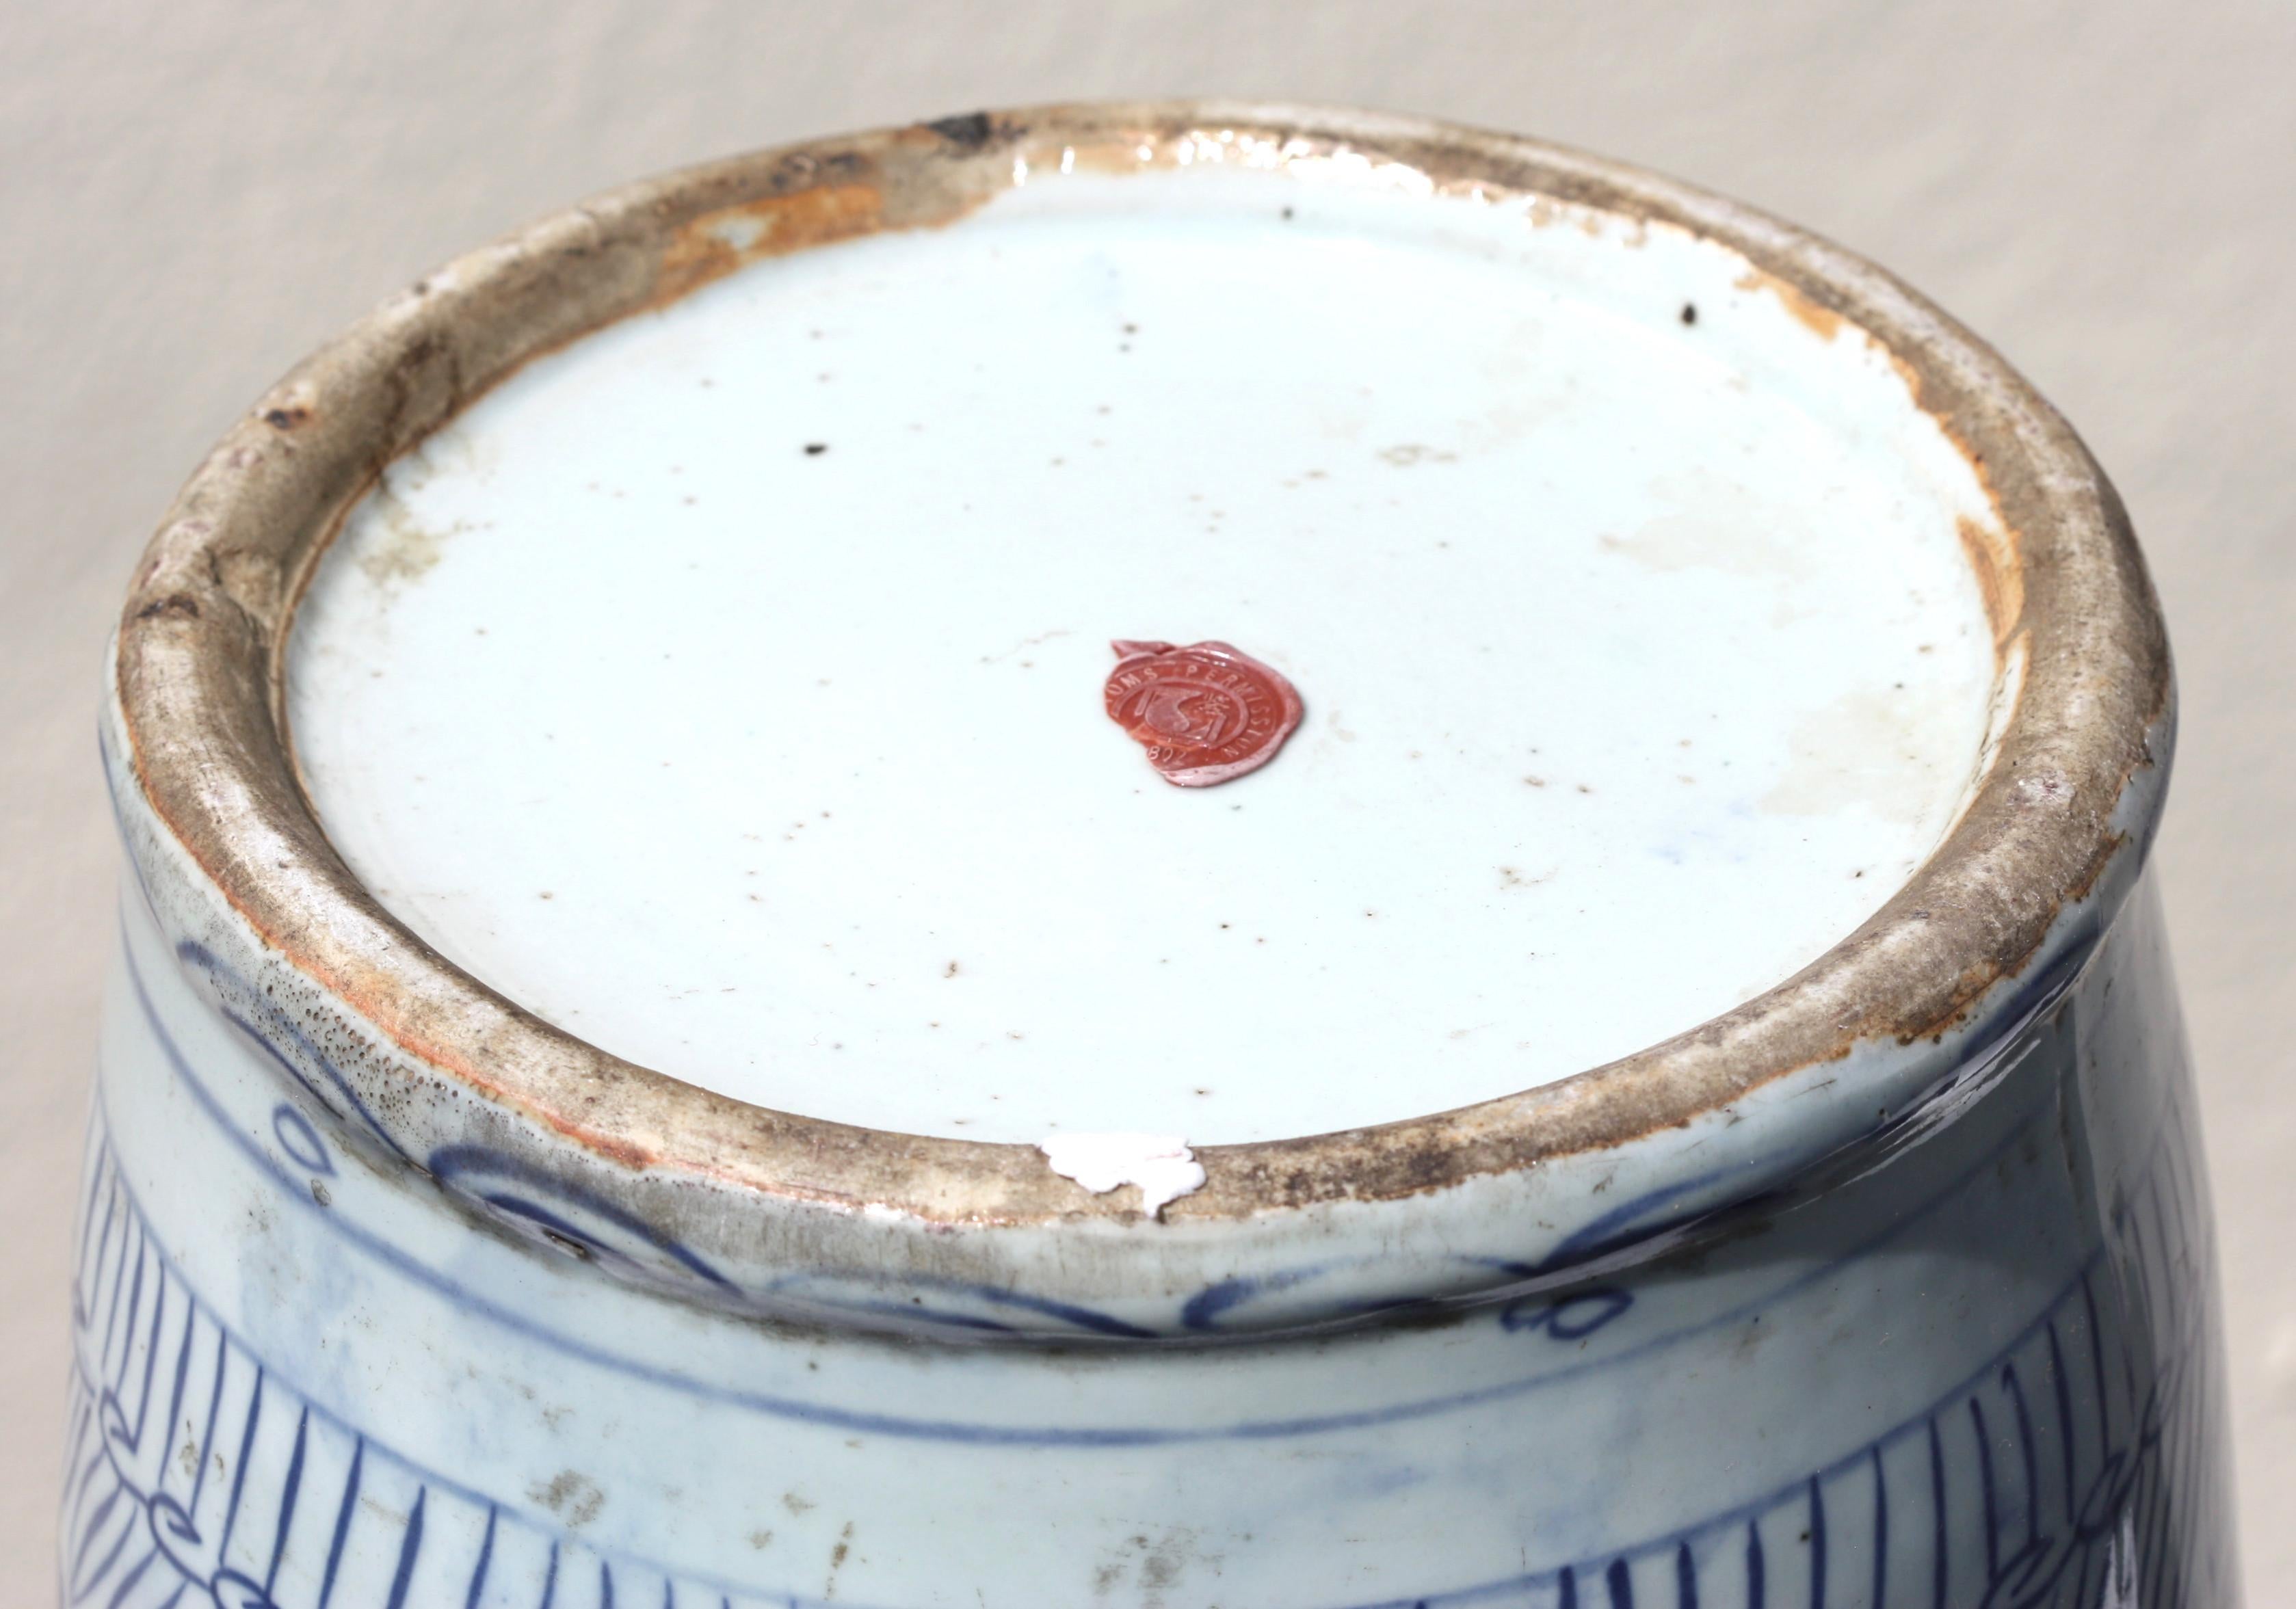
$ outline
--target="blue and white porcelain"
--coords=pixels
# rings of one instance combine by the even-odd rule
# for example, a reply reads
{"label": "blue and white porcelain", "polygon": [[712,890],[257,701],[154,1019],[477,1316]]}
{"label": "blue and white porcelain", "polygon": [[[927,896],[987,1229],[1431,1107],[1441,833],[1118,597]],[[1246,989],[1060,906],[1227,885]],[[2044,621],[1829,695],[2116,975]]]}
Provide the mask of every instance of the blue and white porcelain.
{"label": "blue and white porcelain", "polygon": [[[433,273],[283,380],[193,477],[133,580],[100,731],[128,870],[81,1203],[60,1601],[111,1606],[718,1605],[1602,1606],[2234,1605],[2214,1255],[2184,1038],[2148,860],[2174,735],[2167,643],[2124,511],[2070,428],[1988,348],[1878,268],[1734,202],[1528,140],[1360,114],[1181,103],[988,114],[730,160],[615,192]],[[1305,721],[1261,769],[1212,788],[1168,788],[1101,706],[1112,641],[1230,641],[1298,685]]]}

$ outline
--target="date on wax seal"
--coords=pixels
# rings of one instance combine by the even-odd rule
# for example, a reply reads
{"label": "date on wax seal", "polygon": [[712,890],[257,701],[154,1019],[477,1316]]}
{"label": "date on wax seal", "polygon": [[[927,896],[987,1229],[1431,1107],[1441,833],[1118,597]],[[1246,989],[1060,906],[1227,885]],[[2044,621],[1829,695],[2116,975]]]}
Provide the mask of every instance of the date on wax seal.
{"label": "date on wax seal", "polygon": [[1149,759],[1166,781],[1180,787],[1201,788],[1225,782],[1257,769],[1272,759],[1301,719],[1303,706],[1298,692],[1283,674],[1223,641],[1205,641],[1180,648],[1168,642],[1120,640],[1111,644],[1119,658],[1103,689],[1108,715],[1147,750]]}

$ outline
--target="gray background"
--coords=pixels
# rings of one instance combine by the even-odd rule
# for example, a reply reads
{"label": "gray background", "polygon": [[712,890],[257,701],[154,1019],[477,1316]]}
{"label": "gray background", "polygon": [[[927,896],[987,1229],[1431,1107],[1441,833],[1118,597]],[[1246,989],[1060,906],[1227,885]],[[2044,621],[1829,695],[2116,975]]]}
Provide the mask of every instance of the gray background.
{"label": "gray background", "polygon": [[[1518,129],[1643,162],[1779,211],[1892,265],[1991,339],[2072,417],[2124,491],[2153,562],[2178,650],[2185,722],[2161,861],[2202,1081],[2221,1224],[2245,1556],[2256,1601],[2268,1609],[2296,1577],[2296,1268],[2277,1233],[2296,1218],[2296,1084],[2288,1046],[2296,808],[2296,550],[2285,526],[2296,336],[2296,8],[2270,0],[2135,4],[2082,0],[1612,0],[1599,5],[1208,0],[787,4],[713,0],[402,1],[388,7],[196,0],[130,6],[15,0],[0,18],[1,337],[0,714],[0,1558],[36,1564],[50,1544],[65,1360],[66,1238],[101,975],[111,940],[114,847],[98,788],[93,731],[100,646],[133,558],[177,483],[239,409],[308,347],[442,257],[606,184],[742,147],[991,105],[1092,96],[1208,93],[1365,104]],[[36,1567],[0,1576],[45,1603],[46,1572]]]}

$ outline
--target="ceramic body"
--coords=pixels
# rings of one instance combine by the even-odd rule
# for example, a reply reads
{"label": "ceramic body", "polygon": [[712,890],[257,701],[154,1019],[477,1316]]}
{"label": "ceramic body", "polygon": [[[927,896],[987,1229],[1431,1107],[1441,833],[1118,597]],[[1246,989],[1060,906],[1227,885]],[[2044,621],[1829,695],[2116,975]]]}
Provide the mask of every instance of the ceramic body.
{"label": "ceramic body", "polygon": [[[2122,512],[2070,430],[1992,355],[1877,270],[1713,198],[1530,143],[1387,120],[1157,106],[967,119],[726,164],[610,198],[433,275],[268,396],[193,481],[138,573],[121,625],[100,735],[127,866],[83,1196],[59,1595],[70,1605],[1051,1605],[1333,1609],[1379,1605],[2233,1605],[2211,1239],[2184,1041],[2147,862],[2174,732],[2165,641]],[[1727,281],[1830,345],[1845,330],[1934,424],[1998,526],[1962,526],[2005,691],[1972,788],[1926,861],[1824,958],[1690,1033],[1539,1088],[1391,1123],[1197,1148],[1198,1176],[1159,1211],[1056,1172],[1038,1148],[857,1126],[741,1101],[609,1055],[458,969],[376,899],[327,839],[289,759],[280,678],[294,600],[374,473],[529,357],[740,268],[756,247],[949,222],[1025,171],[1133,163],[1177,170],[1214,151],[1577,206],[1738,253]]]}
{"label": "ceramic body", "polygon": [[1677,1252],[1449,1314],[1301,1339],[1218,1342],[1233,1314],[1212,1289],[1193,1304],[1201,1342],[1090,1347],[1114,1321],[1072,1312],[1075,1346],[928,1344],[714,1314],[483,1230],[418,1174],[378,1170],[332,1138],[308,1092],[200,989],[198,965],[132,894],[107,1017],[73,1304],[77,1355],[62,1575],[65,1602],[272,1604],[1233,1604],[1319,1609],[1371,1604],[2232,1604],[2210,1231],[2183,1042],[2155,901],[2143,888],[2110,927],[1996,1015],[1949,1107]]}

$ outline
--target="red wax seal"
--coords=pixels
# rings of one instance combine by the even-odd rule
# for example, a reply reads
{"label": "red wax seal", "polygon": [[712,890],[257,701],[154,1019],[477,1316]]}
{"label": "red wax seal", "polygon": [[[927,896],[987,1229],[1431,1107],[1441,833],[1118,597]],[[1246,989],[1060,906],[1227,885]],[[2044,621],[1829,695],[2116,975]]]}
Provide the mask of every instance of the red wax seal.
{"label": "red wax seal", "polygon": [[1285,676],[1222,641],[1205,641],[1182,648],[1162,641],[1117,641],[1111,645],[1119,660],[1103,687],[1107,715],[1144,747],[1160,774],[1173,785],[1192,788],[1215,785],[1251,772],[1270,760],[1298,724],[1304,710],[1300,696]]}

